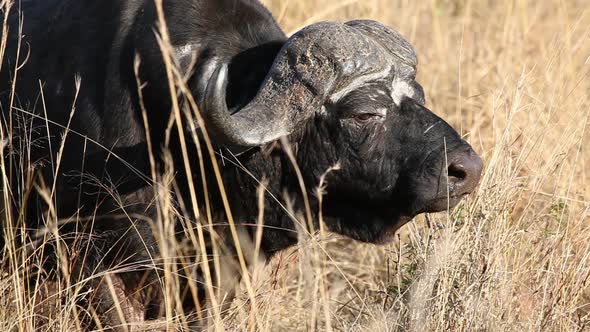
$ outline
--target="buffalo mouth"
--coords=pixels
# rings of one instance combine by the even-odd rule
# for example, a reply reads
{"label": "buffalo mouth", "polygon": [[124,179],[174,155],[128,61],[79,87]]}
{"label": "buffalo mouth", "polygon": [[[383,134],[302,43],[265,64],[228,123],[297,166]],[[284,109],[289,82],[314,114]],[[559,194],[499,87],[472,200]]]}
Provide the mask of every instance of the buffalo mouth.
{"label": "buffalo mouth", "polygon": [[417,215],[421,213],[432,213],[446,211],[451,209],[458,205],[461,200],[468,194],[466,193],[461,193],[463,194],[449,195],[442,196],[420,204],[424,207],[415,210],[414,215]]}
{"label": "buffalo mouth", "polygon": [[467,193],[462,193],[455,195],[446,195],[426,200],[402,198],[383,200],[367,200],[352,196],[332,198],[326,197],[322,210],[324,218],[329,229],[334,232],[364,242],[382,244],[391,242],[394,238],[396,231],[421,213],[432,213],[448,210],[456,206]]}
{"label": "buffalo mouth", "polygon": [[409,214],[404,211],[394,202],[378,202],[360,199],[357,197],[339,197],[335,199],[327,198],[324,202],[322,211],[326,224],[331,231],[351,238],[359,241],[371,243],[384,243],[391,242],[396,231],[401,227],[411,220],[415,216]]}
{"label": "buffalo mouth", "polygon": [[434,213],[446,211],[450,210],[457,206],[465,196],[469,195],[469,193],[459,193],[457,194],[441,195],[434,198],[430,199],[415,200],[413,204],[409,204],[407,205],[409,208],[406,213],[408,215],[415,216],[424,213]]}

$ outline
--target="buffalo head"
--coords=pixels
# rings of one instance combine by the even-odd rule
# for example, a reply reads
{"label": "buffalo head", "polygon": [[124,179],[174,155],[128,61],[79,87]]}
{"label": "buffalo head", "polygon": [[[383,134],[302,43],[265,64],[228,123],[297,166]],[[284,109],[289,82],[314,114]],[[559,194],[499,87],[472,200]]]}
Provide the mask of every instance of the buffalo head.
{"label": "buffalo head", "polygon": [[415,81],[417,60],[412,46],[396,31],[375,21],[359,20],[346,23],[318,23],[299,31],[284,44],[255,97],[232,115],[226,104],[228,77],[227,65],[214,65],[202,98],[202,108],[209,127],[219,143],[232,147],[248,148],[273,142],[282,136],[290,135],[297,147],[297,160],[307,185],[316,185],[329,167],[339,164],[341,170],[328,174],[326,192],[321,208],[326,223],[334,231],[362,241],[384,242],[403,224],[419,213],[441,211],[456,205],[462,197],[475,189],[482,169],[482,161],[469,145],[448,124],[425,107],[422,87]]}

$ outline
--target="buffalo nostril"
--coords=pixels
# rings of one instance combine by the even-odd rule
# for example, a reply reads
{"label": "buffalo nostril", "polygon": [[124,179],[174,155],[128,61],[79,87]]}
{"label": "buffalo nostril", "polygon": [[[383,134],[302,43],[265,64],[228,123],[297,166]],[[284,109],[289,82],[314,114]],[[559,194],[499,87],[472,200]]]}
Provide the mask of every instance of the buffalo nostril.
{"label": "buffalo nostril", "polygon": [[448,180],[449,184],[456,195],[461,195],[471,193],[476,187],[479,182],[483,166],[481,158],[474,152],[471,150],[454,157],[448,168]]}
{"label": "buffalo nostril", "polygon": [[465,179],[467,175],[467,174],[463,165],[458,163],[452,163],[448,168],[448,174],[449,182],[459,182]]}

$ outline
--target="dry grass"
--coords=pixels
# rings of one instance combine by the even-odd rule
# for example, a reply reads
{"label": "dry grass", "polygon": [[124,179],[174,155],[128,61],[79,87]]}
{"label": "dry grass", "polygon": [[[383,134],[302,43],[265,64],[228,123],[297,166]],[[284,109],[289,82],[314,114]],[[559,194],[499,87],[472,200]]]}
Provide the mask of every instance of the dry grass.
{"label": "dry grass", "polygon": [[[466,137],[485,160],[486,168],[479,190],[451,212],[418,217],[401,231],[396,242],[385,246],[364,245],[328,234],[310,237],[302,233],[300,246],[277,255],[269,265],[255,265],[225,315],[213,312],[212,330],[285,331],[348,330],[357,331],[528,330],[573,331],[590,329],[590,181],[587,170],[590,160],[588,124],[590,113],[590,8],[585,0],[498,0],[451,0],[441,1],[375,0],[354,1],[334,0],[269,0],[265,2],[286,31],[296,31],[299,27],[321,20],[345,20],[362,17],[374,18],[399,29],[414,45],[420,57],[419,78],[427,94],[427,106],[446,119]],[[31,263],[23,253],[11,253],[17,258],[0,278],[0,330],[30,330],[34,323],[33,301],[22,294],[22,270]],[[61,299],[53,307],[47,330],[67,330],[76,324],[74,298],[81,295],[76,284],[60,285]],[[174,277],[166,273],[168,327],[182,329],[185,316],[175,316]],[[172,218],[162,217],[162,235]],[[152,176],[158,183],[166,183],[166,177]],[[165,241],[172,250],[177,244]],[[164,207],[167,197],[160,197]]]}

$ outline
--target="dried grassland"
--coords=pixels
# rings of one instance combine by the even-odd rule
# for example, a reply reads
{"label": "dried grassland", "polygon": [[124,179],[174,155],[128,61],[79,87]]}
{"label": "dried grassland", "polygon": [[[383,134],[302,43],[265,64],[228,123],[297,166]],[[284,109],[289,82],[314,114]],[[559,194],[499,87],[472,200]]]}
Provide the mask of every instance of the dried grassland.
{"label": "dried grassland", "polygon": [[[449,213],[420,216],[403,228],[395,242],[384,246],[360,244],[332,234],[302,235],[300,246],[275,256],[270,264],[254,266],[225,315],[213,314],[211,330],[246,331],[441,331],[508,330],[577,331],[590,329],[590,173],[590,135],[587,129],[590,113],[590,7],[585,0],[444,0],[420,1],[398,0],[266,0],[267,4],[287,32],[320,20],[346,20],[362,17],[376,19],[399,29],[414,44],[419,56],[419,80],[425,88],[428,107],[451,122],[485,159],[485,172],[478,191]],[[34,323],[33,301],[22,294],[22,270],[34,263],[18,251],[11,252],[13,260],[0,276],[0,331],[29,331]],[[64,285],[44,330],[68,330],[74,327],[76,284]],[[187,317],[175,314],[176,302],[172,296],[166,298],[169,316],[163,324],[181,330]],[[172,295],[174,286],[172,274],[165,273],[163,281]]]}

